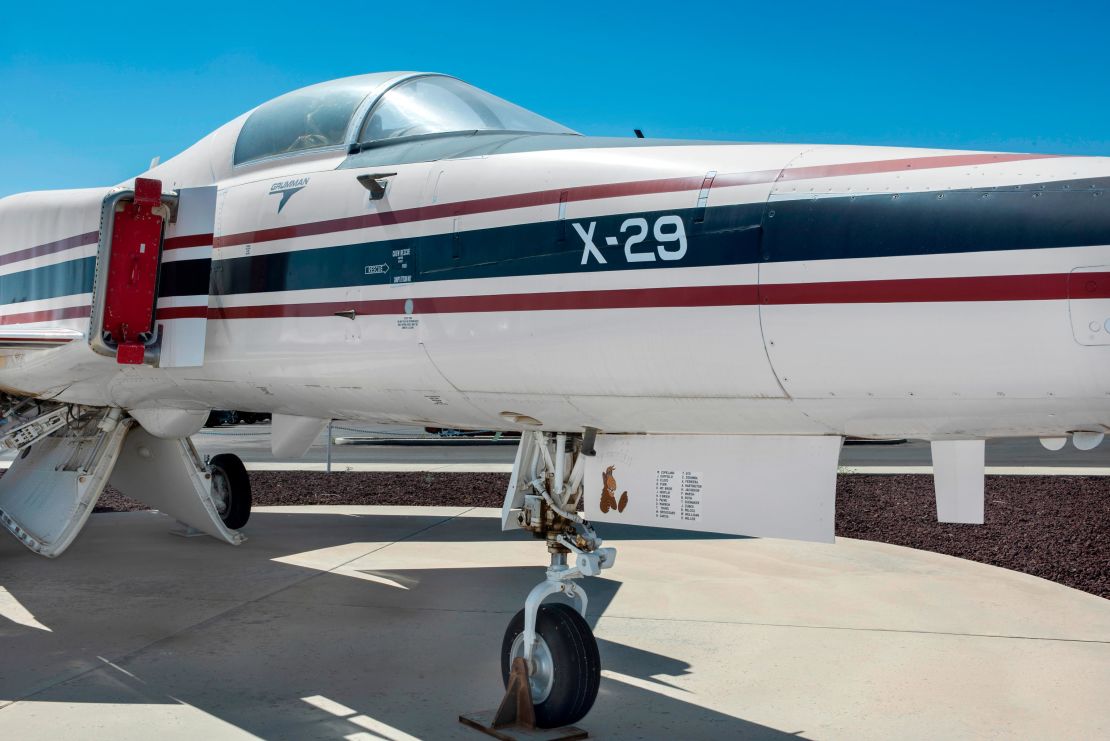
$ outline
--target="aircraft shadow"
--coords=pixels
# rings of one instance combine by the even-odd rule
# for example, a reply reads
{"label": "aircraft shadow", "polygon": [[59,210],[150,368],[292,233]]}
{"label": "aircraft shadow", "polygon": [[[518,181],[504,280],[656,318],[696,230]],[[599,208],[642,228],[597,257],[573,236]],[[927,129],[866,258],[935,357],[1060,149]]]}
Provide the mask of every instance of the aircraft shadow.
{"label": "aircraft shadow", "polygon": [[[264,738],[340,738],[367,731],[375,722],[417,737],[481,738],[455,722],[457,714],[496,706],[501,694],[499,651],[505,625],[543,573],[541,566],[514,566],[364,570],[351,576],[275,561],[278,557],[400,537],[399,517],[255,513],[251,521],[257,535],[237,550],[204,538],[183,541],[163,535],[167,520],[154,521],[134,537],[112,537],[110,521],[102,518],[61,560],[49,561],[24,552],[15,541],[0,546],[0,583],[52,633],[0,619],[0,634],[9,648],[0,682],[0,698],[27,697],[39,702],[187,705]],[[600,639],[603,667],[619,676],[604,678],[596,707],[581,725],[598,734],[625,737],[741,738],[772,739],[797,737],[701,706],[670,681],[695,671],[683,659]],[[489,518],[460,518],[443,528],[444,517],[405,517],[406,542],[457,543],[521,538],[520,534],[501,534]],[[616,579],[588,579],[591,624],[603,616],[622,585]],[[466,562],[466,548],[457,549],[459,560]]]}

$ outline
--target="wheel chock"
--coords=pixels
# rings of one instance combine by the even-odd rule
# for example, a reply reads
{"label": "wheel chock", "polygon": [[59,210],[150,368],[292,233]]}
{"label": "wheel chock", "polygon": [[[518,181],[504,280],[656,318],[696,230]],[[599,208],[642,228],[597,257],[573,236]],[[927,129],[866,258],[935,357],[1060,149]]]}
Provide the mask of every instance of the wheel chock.
{"label": "wheel chock", "polygon": [[497,710],[460,715],[459,722],[495,738],[505,741],[574,741],[588,738],[588,732],[574,726],[551,729],[536,728],[534,707],[528,681],[527,666],[523,657],[516,657],[512,663],[505,695]]}

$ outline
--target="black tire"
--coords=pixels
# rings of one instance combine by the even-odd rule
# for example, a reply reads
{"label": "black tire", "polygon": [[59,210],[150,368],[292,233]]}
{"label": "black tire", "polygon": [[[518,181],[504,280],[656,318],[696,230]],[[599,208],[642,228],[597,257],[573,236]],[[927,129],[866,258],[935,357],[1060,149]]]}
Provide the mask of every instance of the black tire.
{"label": "black tire", "polygon": [[[600,682],[600,657],[596,641],[586,621],[572,606],[560,603],[546,603],[540,606],[537,617],[537,634],[547,645],[553,659],[554,679],[546,699],[534,705],[537,727],[554,728],[578,722],[589,712],[597,696]],[[524,610],[514,616],[507,629],[503,641],[501,662],[504,685],[508,684],[513,643],[524,628]]]}
{"label": "black tire", "polygon": [[216,483],[216,476],[224,477],[228,486],[227,506],[220,516],[226,527],[232,530],[238,530],[246,524],[250,517],[252,500],[249,476],[241,459],[233,454],[221,454],[212,458],[209,465],[214,487]]}

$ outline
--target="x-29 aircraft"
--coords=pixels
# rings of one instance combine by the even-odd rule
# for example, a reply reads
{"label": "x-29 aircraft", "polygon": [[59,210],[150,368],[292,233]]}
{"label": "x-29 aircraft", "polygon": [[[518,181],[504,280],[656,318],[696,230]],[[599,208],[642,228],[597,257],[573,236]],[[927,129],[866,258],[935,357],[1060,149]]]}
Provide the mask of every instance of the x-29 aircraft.
{"label": "x-29 aircraft", "polygon": [[384,72],[323,83],[281,96],[226,124],[181,154],[116,187],[21,194],[0,200],[0,386],[5,392],[0,444],[20,452],[0,484],[0,519],[29,549],[56,557],[74,540],[106,483],[216,538],[237,544],[250,510],[249,480],[233,454],[202,461],[189,441],[213,408],[271,412],[275,455],[302,455],[330,419],[523,432],[503,510],[503,528],[524,528],[546,544],[552,565],[505,633],[502,665],[524,657],[538,722],[549,727],[579,720],[595,701],[601,668],[577,578],[597,574],[616,558],[590,525],[597,521],[831,541],[838,453],[845,436],[931,440],[938,516],[948,522],[982,522],[985,439],[1039,435],[1048,447],[1098,445],[1110,418],[1110,159],[846,146],[716,143],[587,137],[446,75]]}

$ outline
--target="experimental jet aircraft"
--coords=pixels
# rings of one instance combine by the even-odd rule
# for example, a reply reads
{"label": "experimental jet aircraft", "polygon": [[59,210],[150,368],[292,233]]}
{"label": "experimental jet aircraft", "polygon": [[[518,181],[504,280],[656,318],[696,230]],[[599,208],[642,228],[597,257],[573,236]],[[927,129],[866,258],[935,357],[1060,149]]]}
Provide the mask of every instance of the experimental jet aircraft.
{"label": "experimental jet aircraft", "polygon": [[[235,455],[202,461],[189,441],[213,408],[273,413],[273,453],[302,455],[330,419],[522,432],[503,512],[503,528],[525,528],[546,544],[552,564],[504,635],[503,672],[523,664],[540,726],[568,724],[586,715],[598,691],[600,665],[579,580],[614,564],[590,523],[597,521],[831,541],[837,456],[844,437],[931,440],[939,518],[948,522],[982,522],[985,439],[1039,435],[1046,446],[1091,448],[1103,440],[1110,414],[1110,159],[849,146],[719,143],[587,137],[446,75],[381,72],[324,83],[283,95],[226,124],[179,155],[118,186],[16,195],[0,200],[0,387],[5,391],[0,445],[20,452],[0,484],[0,521],[31,550],[56,557],[74,540],[107,482],[196,529],[235,544],[250,512],[249,480]],[[540,603],[559,592],[570,600]]]}

